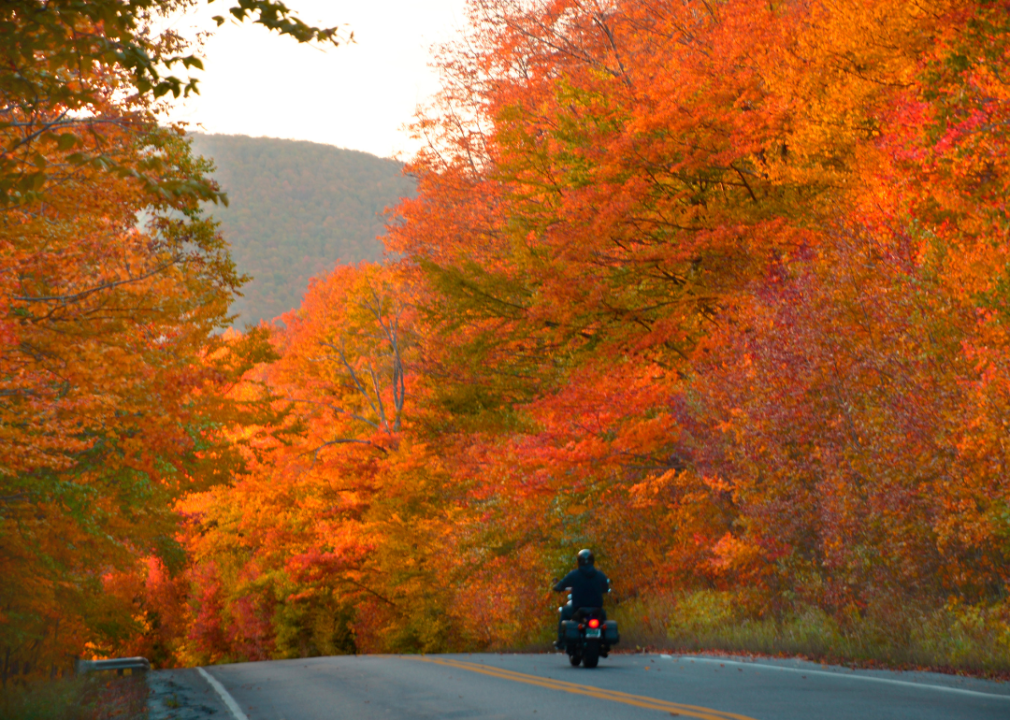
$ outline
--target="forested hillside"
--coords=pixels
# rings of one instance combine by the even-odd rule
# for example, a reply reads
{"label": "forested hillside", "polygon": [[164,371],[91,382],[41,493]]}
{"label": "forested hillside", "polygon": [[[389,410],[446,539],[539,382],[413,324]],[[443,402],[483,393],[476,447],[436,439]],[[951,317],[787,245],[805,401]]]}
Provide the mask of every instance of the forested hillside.
{"label": "forested hillside", "polygon": [[402,163],[364,153],[310,142],[240,136],[192,134],[194,153],[212,159],[217,168],[212,174],[229,198],[229,206],[210,207],[211,214],[220,221],[238,270],[252,277],[230,309],[239,316],[237,326],[271,319],[299,305],[310,278],[332,269],[337,261],[353,263],[363,260],[378,260],[382,255],[383,211],[414,192],[415,182],[402,174]]}

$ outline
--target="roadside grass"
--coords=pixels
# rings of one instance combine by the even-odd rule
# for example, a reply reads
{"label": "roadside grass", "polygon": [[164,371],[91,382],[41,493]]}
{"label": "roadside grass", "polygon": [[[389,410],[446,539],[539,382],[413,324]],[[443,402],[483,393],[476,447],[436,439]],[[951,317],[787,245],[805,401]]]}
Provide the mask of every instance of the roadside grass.
{"label": "roadside grass", "polygon": [[0,690],[0,720],[141,720],[146,717],[146,704],[148,689],[143,675],[121,677],[93,675],[92,676],[30,681],[16,684],[9,682],[6,688]]}
{"label": "roadside grass", "polygon": [[745,602],[729,592],[703,591],[692,593],[644,598],[621,604],[612,615],[621,627],[622,649],[650,648],[681,652],[714,651],[775,656],[796,656],[838,664],[898,668],[916,668],[1005,679],[1010,679],[1010,603],[991,607],[966,606],[954,603],[936,609],[874,608],[839,619],[815,607],[798,605],[774,617],[761,617],[747,611]]}

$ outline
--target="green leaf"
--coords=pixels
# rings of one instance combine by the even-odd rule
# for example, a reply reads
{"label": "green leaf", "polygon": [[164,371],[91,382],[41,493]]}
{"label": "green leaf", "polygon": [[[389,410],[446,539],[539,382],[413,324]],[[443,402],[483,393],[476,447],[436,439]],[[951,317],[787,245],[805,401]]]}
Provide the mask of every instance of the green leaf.
{"label": "green leaf", "polygon": [[57,144],[59,151],[66,151],[74,147],[78,142],[78,137],[72,133],[63,133],[58,136]]}

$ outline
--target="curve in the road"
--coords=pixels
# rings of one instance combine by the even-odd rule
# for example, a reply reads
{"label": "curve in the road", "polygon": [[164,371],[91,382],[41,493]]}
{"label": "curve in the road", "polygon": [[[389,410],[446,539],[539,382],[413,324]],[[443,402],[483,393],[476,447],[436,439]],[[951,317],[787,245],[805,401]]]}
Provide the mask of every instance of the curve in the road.
{"label": "curve in the road", "polygon": [[248,720],[248,718],[231,695],[216,678],[215,678],[202,667],[197,667],[196,669],[218,695],[232,714],[235,720]]}
{"label": "curve in the road", "polygon": [[696,706],[667,701],[584,685],[526,674],[495,667],[462,661],[426,656],[404,656],[405,658],[427,662],[545,688],[607,700],[628,705],[692,717],[702,720],[754,720],[747,716]]}

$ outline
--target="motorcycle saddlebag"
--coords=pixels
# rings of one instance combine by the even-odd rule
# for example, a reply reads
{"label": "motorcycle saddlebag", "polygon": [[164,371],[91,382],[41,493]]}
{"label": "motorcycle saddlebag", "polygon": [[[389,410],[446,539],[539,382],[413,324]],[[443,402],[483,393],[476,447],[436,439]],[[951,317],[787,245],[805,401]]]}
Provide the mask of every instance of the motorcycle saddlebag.
{"label": "motorcycle saddlebag", "polygon": [[614,644],[619,642],[619,634],[617,624],[617,622],[613,620],[609,620],[605,622],[604,635],[604,639],[610,644]]}
{"label": "motorcycle saddlebag", "polygon": [[580,639],[580,634],[577,621],[569,620],[563,621],[564,633],[565,639],[574,641]]}

